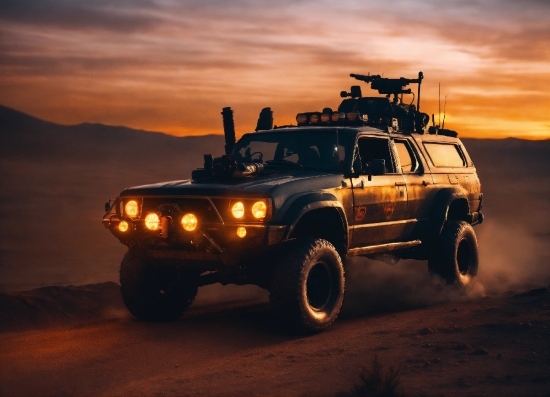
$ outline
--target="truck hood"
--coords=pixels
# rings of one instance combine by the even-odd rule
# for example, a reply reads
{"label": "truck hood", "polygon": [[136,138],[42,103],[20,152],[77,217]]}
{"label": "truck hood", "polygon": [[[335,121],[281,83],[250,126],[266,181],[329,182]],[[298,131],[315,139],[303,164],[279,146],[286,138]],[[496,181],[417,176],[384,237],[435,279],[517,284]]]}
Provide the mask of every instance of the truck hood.
{"label": "truck hood", "polygon": [[295,170],[280,172],[270,175],[261,175],[246,179],[235,179],[231,178],[196,182],[189,180],[182,180],[165,182],[128,188],[121,192],[120,197],[137,196],[188,196],[227,197],[270,197],[280,199],[302,192],[328,189],[340,186],[343,179],[342,174],[328,173],[324,171],[308,171]]}

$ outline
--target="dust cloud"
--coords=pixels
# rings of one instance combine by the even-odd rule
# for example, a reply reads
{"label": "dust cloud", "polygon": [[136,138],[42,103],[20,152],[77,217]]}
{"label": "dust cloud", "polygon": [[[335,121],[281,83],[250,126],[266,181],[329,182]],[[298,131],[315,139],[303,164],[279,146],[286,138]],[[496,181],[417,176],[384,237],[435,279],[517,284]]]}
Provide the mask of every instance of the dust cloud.
{"label": "dust cloud", "polygon": [[510,227],[497,219],[474,228],[477,234],[480,251],[480,261],[477,280],[471,288],[463,291],[447,285],[440,280],[429,275],[426,261],[403,260],[394,265],[389,265],[380,261],[363,258],[349,258],[346,264],[346,287],[344,305],[341,314],[351,316],[406,310],[444,302],[465,300],[478,297],[496,295],[509,291],[521,291],[543,286],[550,286],[550,247],[548,234],[535,234],[531,231],[524,229],[522,223]]}
{"label": "dust cloud", "polygon": [[342,309],[342,316],[358,316],[407,310],[431,305],[452,300],[466,299],[473,296],[478,296],[484,292],[476,288],[466,293],[454,288],[450,288],[440,281],[430,277],[426,261],[403,260],[394,265],[389,265],[380,261],[363,258],[349,258],[346,263],[346,286],[344,302]]}
{"label": "dust cloud", "polygon": [[480,245],[480,265],[478,275],[478,283],[482,285],[488,294],[492,294],[550,285],[550,234],[537,233],[524,229],[525,225],[517,224],[510,226],[496,219],[484,225],[479,235]]}

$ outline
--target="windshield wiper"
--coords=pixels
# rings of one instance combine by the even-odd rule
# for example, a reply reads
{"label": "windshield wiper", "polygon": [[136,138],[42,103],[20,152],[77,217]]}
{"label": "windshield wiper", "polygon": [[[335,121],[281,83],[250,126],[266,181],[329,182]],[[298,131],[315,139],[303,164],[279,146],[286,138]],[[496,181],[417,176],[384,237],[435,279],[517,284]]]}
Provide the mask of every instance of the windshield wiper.
{"label": "windshield wiper", "polygon": [[289,166],[297,168],[303,170],[304,167],[300,164],[288,160],[282,159],[278,159],[280,160],[272,160],[266,161],[265,165],[274,166]]}

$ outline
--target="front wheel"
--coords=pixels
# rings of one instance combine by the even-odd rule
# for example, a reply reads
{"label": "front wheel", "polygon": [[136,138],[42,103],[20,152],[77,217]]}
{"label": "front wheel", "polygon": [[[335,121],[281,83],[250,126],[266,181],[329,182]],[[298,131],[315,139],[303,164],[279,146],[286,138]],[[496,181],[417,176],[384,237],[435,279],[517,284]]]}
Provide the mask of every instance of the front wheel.
{"label": "front wheel", "polygon": [[337,318],[342,305],[344,293],[344,272],[342,262],[339,255],[333,245],[324,239],[307,239],[293,241],[284,246],[284,251],[275,266],[270,287],[270,302],[274,316],[282,328],[293,333],[312,333],[321,331],[330,325]]}
{"label": "front wheel", "polygon": [[473,284],[477,274],[479,262],[478,245],[476,236],[472,226],[464,221],[449,220],[445,222],[443,229],[433,248],[428,261],[428,265],[430,272],[443,278],[447,283],[465,287]]}
{"label": "front wheel", "polygon": [[130,248],[122,260],[120,271],[121,294],[124,302],[129,311],[137,318],[147,321],[170,321],[177,320],[192,303],[198,291],[198,276],[193,273],[187,272],[172,264],[161,263],[150,258],[143,251],[136,248]]}

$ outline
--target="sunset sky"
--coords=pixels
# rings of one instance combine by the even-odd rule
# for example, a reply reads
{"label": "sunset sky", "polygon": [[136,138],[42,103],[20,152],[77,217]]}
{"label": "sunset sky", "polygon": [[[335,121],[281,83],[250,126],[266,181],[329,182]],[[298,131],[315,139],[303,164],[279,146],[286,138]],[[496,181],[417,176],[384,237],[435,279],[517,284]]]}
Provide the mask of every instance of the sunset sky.
{"label": "sunset sky", "polygon": [[324,107],[337,107],[340,101],[339,92],[356,83],[348,73],[381,74],[387,77],[416,77],[420,70],[424,73],[421,110],[436,114],[439,82],[442,99],[447,96],[445,127],[458,130],[462,137],[502,138],[510,136],[534,139],[550,138],[550,0],[451,0],[383,1],[231,0],[0,0],[0,104],[51,121],[64,124],[96,122],[164,132],[177,135],[195,135],[222,132],[221,108],[229,105],[234,109],[237,135],[254,129],[259,111],[268,106],[274,110],[275,125],[294,123],[296,112],[320,110]]}

